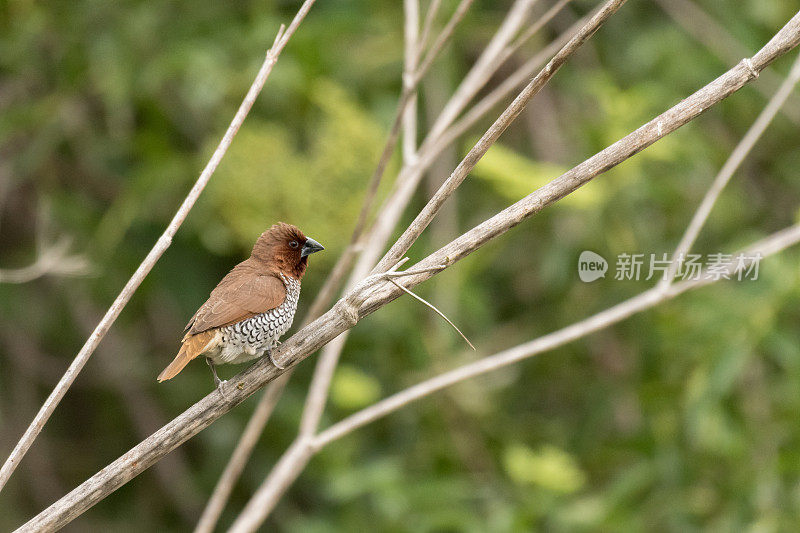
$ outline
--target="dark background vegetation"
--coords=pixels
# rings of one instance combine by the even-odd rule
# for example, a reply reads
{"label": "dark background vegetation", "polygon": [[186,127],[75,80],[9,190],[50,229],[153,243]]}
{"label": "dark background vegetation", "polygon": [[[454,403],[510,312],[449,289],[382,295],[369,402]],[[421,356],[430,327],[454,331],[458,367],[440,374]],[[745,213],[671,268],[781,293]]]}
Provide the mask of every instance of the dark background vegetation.
{"label": "dark background vegetation", "polygon": [[[724,283],[692,293],[568,346],[428,398],[333,444],[315,458],[280,503],[267,524],[282,531],[589,531],[790,530],[800,521],[800,323],[797,251],[791,250],[763,262],[758,281]],[[80,278],[46,277],[22,285],[0,284],[0,455],[4,459],[97,321],[160,234],[204,164],[247,90],[280,23],[292,18],[298,2],[80,1],[27,2],[0,1],[0,267],[14,269],[34,260],[36,233],[74,238],[72,250],[89,258],[93,274]],[[0,497],[0,531],[18,526],[210,391],[212,384],[206,364],[193,362],[177,379],[158,385],[154,378],[174,355],[185,322],[224,273],[247,254],[257,234],[277,220],[293,222],[328,248],[311,260],[298,317],[302,315],[345,244],[392,118],[402,69],[402,4],[393,0],[319,0],[288,46],[228,155],[172,244],[111,330]],[[698,119],[420,287],[420,293],[436,302],[479,347],[475,354],[431,312],[405,297],[358,324],[336,374],[325,424],[419,380],[577,321],[650,287],[651,282],[612,279],[617,254],[671,252],[713,176],[766,102],[757,90],[748,86]],[[700,45],[651,1],[632,0],[565,66],[491,151],[410,254],[414,260],[627,133],[731,67]],[[254,397],[74,522],[67,531],[187,531],[193,526],[256,402]],[[800,200],[798,126],[779,115],[725,192],[695,249],[703,253],[730,251],[795,221]],[[448,96],[502,20],[510,2],[477,1],[421,89],[421,121]],[[301,364],[268,426],[220,524],[227,526],[295,435],[314,360]],[[761,47],[799,8],[794,2],[757,0],[703,0],[700,4],[750,51]],[[575,1],[499,72],[491,86],[593,6],[594,2]],[[587,285],[577,278],[577,257],[588,248],[612,262],[610,276]],[[430,179],[437,184],[482,131],[477,128],[448,153]],[[418,192],[405,221],[424,203],[430,185]],[[787,57],[770,68],[784,75],[791,61]],[[223,378],[243,368],[223,367]]]}

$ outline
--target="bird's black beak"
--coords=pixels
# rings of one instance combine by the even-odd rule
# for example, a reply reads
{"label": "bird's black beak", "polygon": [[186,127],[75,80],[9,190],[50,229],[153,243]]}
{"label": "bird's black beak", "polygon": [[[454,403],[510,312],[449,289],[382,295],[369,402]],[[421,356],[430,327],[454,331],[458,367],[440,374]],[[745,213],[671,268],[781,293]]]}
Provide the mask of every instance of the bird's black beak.
{"label": "bird's black beak", "polygon": [[301,250],[301,258],[307,256],[316,252],[324,250],[323,246],[312,238],[306,238],[306,241]]}

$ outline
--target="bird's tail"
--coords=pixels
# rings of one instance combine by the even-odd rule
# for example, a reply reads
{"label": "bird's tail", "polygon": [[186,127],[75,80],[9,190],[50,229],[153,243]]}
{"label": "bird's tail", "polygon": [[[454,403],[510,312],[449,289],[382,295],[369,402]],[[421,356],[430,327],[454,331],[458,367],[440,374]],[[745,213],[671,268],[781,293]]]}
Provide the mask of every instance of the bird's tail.
{"label": "bird's tail", "polygon": [[213,346],[210,346],[216,338],[216,331],[208,331],[185,337],[183,343],[175,359],[158,375],[157,380],[160,382],[170,379],[177,375],[189,362],[201,354],[209,350]]}

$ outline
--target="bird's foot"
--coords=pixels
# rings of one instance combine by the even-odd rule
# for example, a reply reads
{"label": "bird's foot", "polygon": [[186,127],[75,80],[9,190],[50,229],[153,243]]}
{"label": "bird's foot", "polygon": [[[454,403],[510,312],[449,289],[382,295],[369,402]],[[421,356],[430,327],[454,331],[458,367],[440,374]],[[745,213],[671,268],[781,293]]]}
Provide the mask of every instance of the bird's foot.
{"label": "bird's foot", "polygon": [[223,397],[223,398],[227,399],[227,397],[223,386],[227,383],[227,380],[221,380],[218,378],[216,378],[215,381],[216,388]]}
{"label": "bird's foot", "polygon": [[286,367],[279,364],[277,362],[274,358],[271,350],[267,350],[267,355],[270,361],[274,366],[280,370],[284,370],[287,368]]}
{"label": "bird's foot", "polygon": [[223,386],[228,380],[222,380],[218,377],[214,363],[211,359],[207,357],[206,361],[212,371],[214,383],[216,388],[220,393],[224,398],[225,396]]}

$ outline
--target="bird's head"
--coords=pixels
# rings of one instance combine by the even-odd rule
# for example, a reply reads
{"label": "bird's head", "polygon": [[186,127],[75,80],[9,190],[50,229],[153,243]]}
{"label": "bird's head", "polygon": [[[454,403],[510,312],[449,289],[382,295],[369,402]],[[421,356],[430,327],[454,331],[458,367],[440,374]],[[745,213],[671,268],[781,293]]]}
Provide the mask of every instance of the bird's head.
{"label": "bird's head", "polygon": [[304,235],[296,226],[280,222],[261,234],[254,246],[251,255],[255,259],[266,264],[269,268],[293,277],[301,279],[305,272],[309,255],[324,249],[322,245],[313,239]]}

